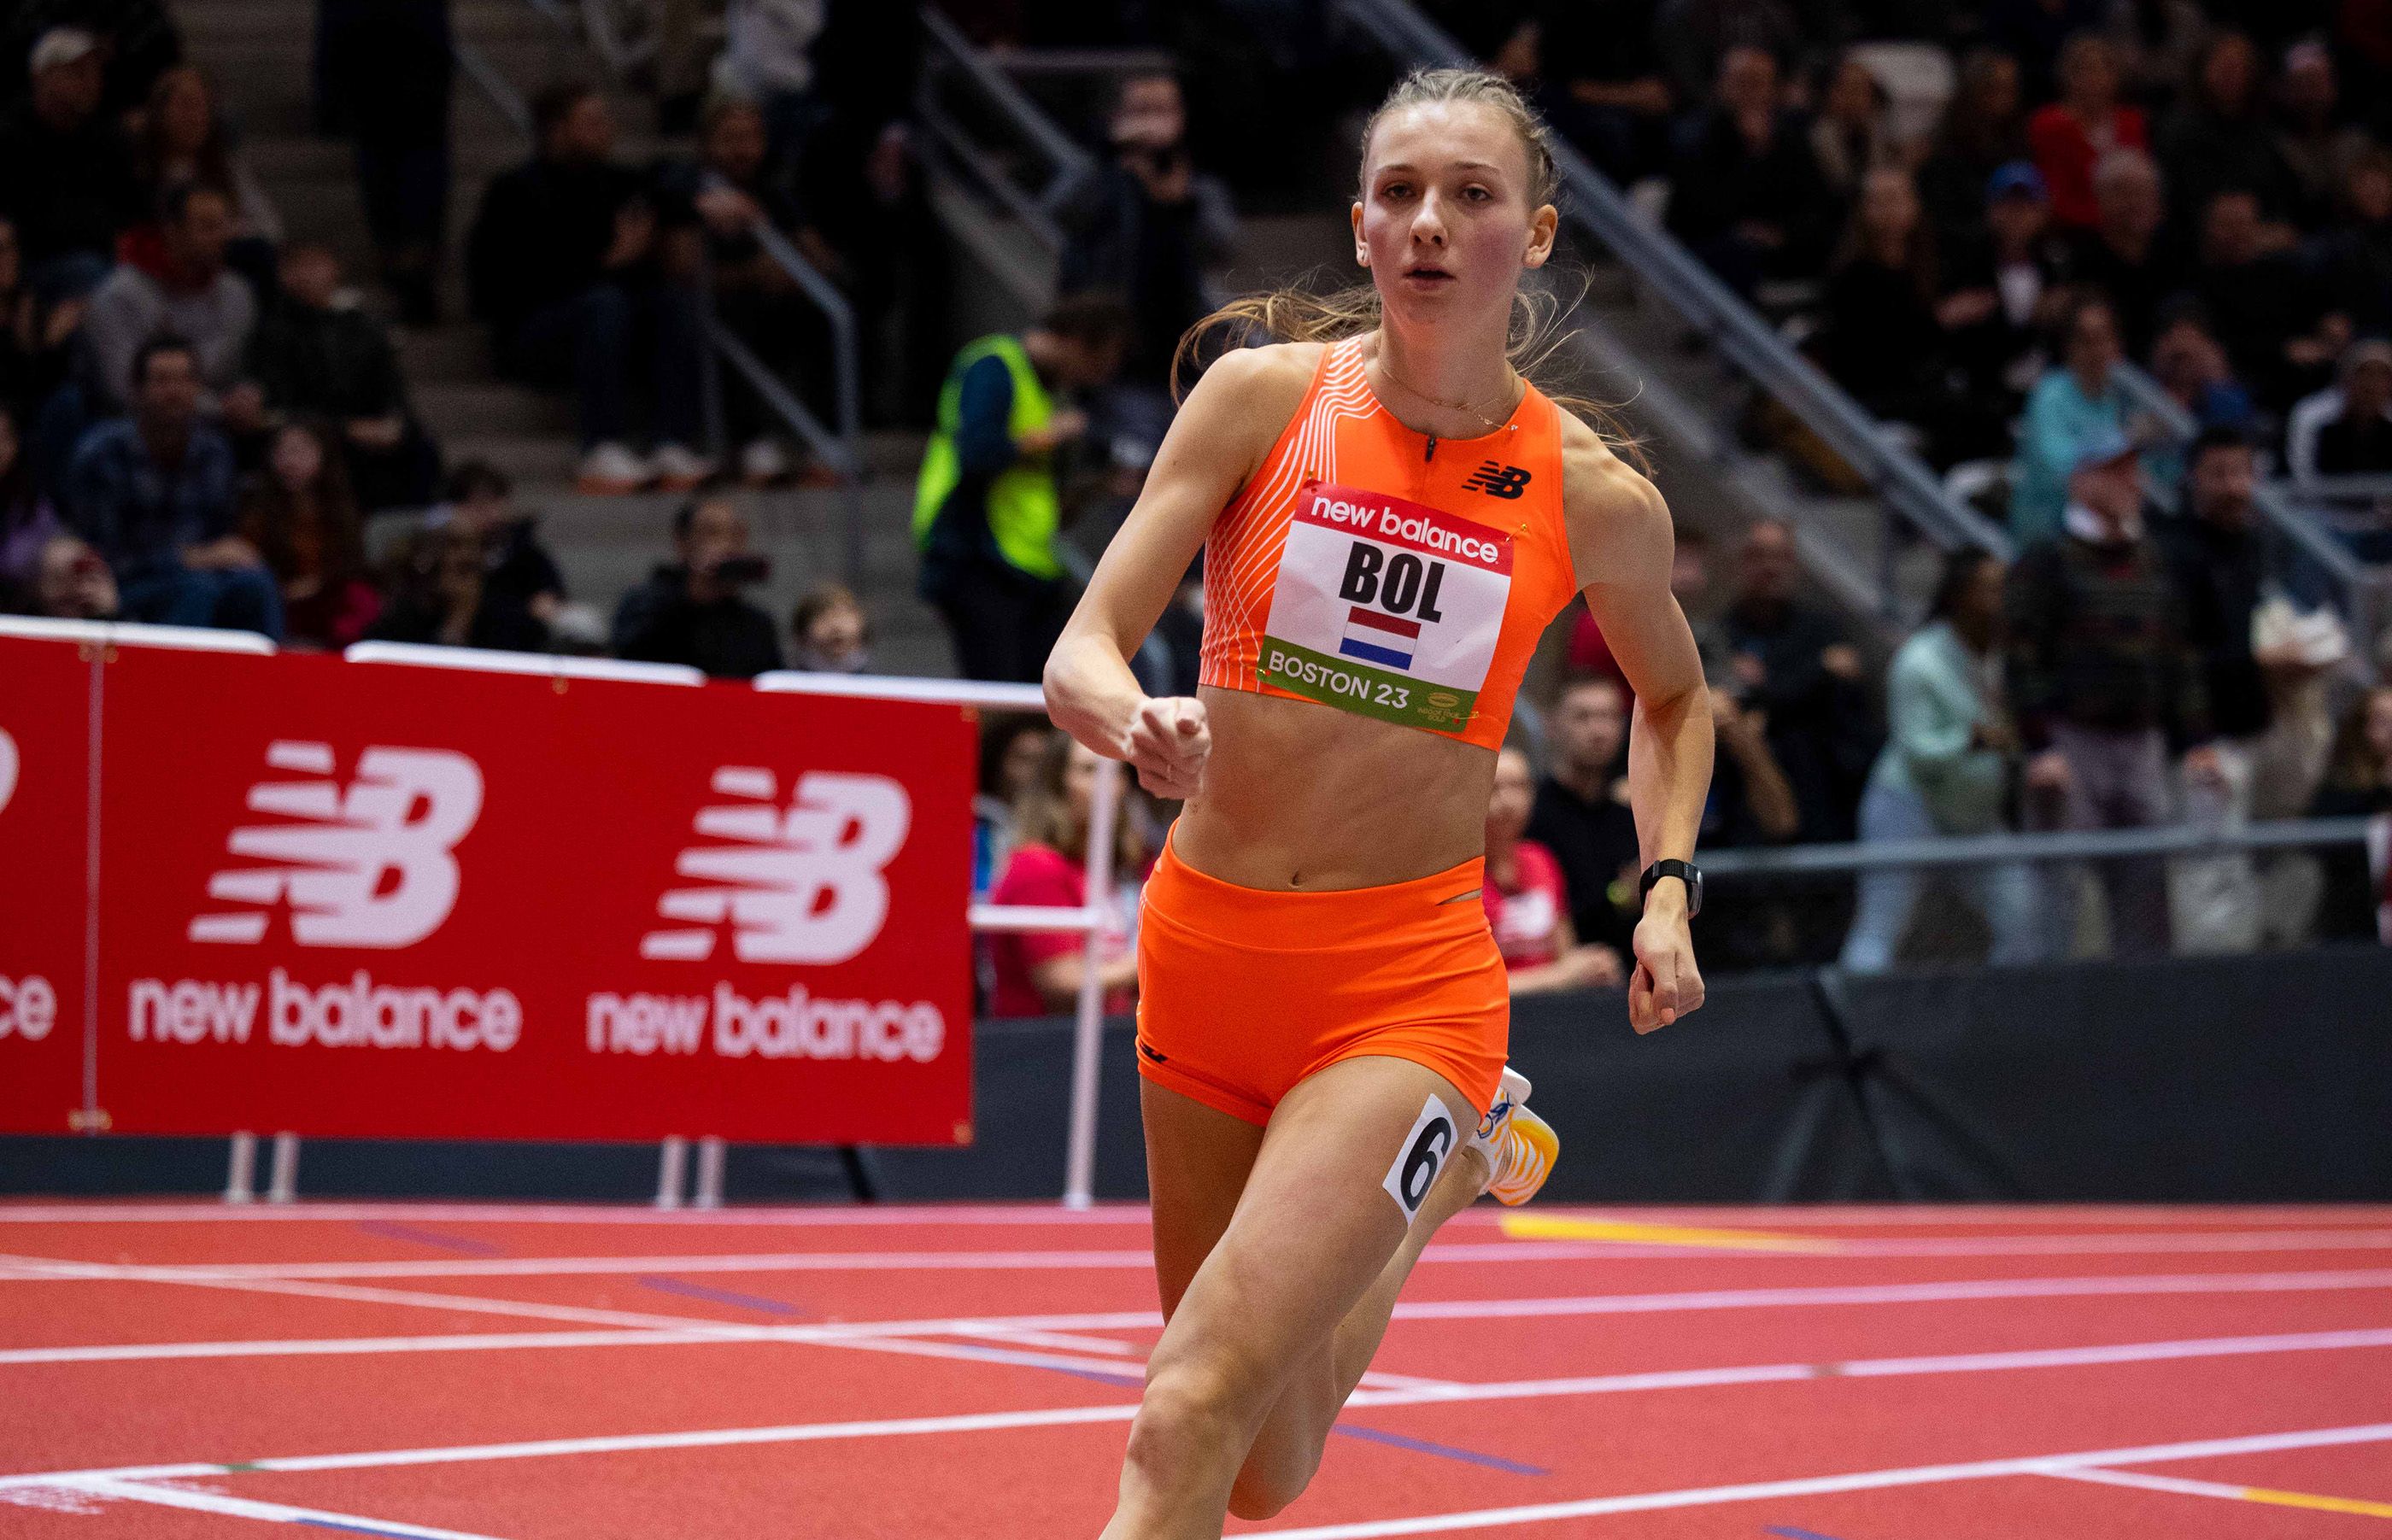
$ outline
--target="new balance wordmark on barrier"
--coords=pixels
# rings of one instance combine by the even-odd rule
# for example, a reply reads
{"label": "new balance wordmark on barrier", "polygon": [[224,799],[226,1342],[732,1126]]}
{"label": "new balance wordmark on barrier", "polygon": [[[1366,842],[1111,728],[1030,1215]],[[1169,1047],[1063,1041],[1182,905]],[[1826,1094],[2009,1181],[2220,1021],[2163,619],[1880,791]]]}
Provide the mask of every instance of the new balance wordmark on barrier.
{"label": "new balance wordmark on barrier", "polygon": [[741,963],[833,964],[853,958],[876,938],[887,915],[890,890],[882,871],[902,848],[910,826],[910,799],[902,783],[883,776],[812,771],[799,776],[786,809],[778,805],[779,781],[771,770],[728,765],[714,771],[712,792],[738,801],[700,808],[695,820],[696,834],[721,842],[684,849],[674,865],[677,874],[710,885],[666,891],[658,902],[658,916],[694,927],[650,930],[640,944],[643,958],[696,961],[712,957],[722,925],[733,925],[732,950]]}
{"label": "new balance wordmark on barrier", "polygon": [[1465,486],[1502,498],[1517,500],[1531,479],[1531,472],[1488,459],[1483,462],[1464,482]]}
{"label": "new balance wordmark on barrier", "polygon": [[288,903],[292,937],[299,945],[384,949],[408,948],[436,931],[453,910],[462,881],[453,848],[475,824],[483,805],[484,780],[474,760],[449,750],[377,746],[364,749],[346,785],[334,779],[335,752],[325,743],[275,741],[266,752],[268,766],[314,778],[259,782],[247,794],[247,809],[278,821],[234,828],[227,841],[229,854],[272,864],[230,868],[211,876],[208,898],[250,908],[197,915],[187,932],[193,942],[255,944],[265,939],[275,906]]}

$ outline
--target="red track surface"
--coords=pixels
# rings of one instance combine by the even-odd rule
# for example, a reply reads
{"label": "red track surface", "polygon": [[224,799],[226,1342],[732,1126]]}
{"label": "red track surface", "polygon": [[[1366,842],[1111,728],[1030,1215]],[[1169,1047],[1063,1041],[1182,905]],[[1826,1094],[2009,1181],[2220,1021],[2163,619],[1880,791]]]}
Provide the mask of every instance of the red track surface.
{"label": "red track surface", "polygon": [[[232,1537],[271,1523],[372,1534],[514,1540],[1094,1536],[1107,1511],[1141,1357],[1155,1334],[1142,1210],[1074,1216],[1036,1209],[739,1210],[710,1215],[447,1205],[336,1205],[235,1211],[208,1205],[0,1205],[0,1537]],[[1232,1534],[1892,1540],[2392,1536],[2392,1209],[2288,1210],[1530,1210],[1529,1224],[1482,1208],[1455,1222],[1431,1249],[1313,1490],[1280,1518]]]}

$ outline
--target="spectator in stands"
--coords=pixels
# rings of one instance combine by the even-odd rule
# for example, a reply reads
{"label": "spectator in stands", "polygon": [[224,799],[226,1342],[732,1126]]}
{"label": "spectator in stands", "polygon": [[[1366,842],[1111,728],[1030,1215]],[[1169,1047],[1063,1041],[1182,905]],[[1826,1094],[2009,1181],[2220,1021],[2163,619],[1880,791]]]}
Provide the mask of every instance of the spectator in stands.
{"label": "spectator in stands", "polygon": [[2185,98],[2162,124],[2156,147],[2169,184],[2183,209],[2203,210],[2218,192],[2232,189],[2251,194],[2263,210],[2278,217],[2289,217],[2298,199],[2298,187],[2281,155],[2265,110],[2259,55],[2250,38],[2238,31],[2214,32],[2204,45]]}
{"label": "spectator in stands", "polygon": [[[806,229],[782,168],[771,160],[763,110],[746,99],[717,97],[705,105],[697,157],[667,162],[657,180],[662,216],[671,229],[676,259],[693,265],[704,254],[718,317],[774,368],[794,360],[801,369],[801,387],[820,403],[827,399],[829,346],[816,312],[786,269],[764,250],[757,233],[765,227],[799,240],[818,263],[826,255],[819,237]],[[724,406],[743,479],[752,485],[766,485],[789,474],[790,463],[752,391],[728,392]]]}
{"label": "spectator in stands", "polygon": [[1802,8],[1814,24],[1810,30],[1786,0],[1661,0],[1654,22],[1654,37],[1674,95],[1685,103],[1699,101],[1726,67],[1727,56],[1739,48],[1760,49],[1776,61],[1793,60],[1808,45],[1810,35],[1841,36],[1833,21],[1840,6],[1833,0],[1817,3],[1806,0]]}
{"label": "spectator in stands", "polygon": [[469,525],[454,521],[419,530],[405,552],[385,607],[366,633],[370,639],[523,653],[545,653],[551,644],[549,629],[518,601],[490,583],[484,537]]}
{"label": "spectator in stands", "polygon": [[816,96],[814,47],[825,28],[829,6],[825,0],[726,0],[724,46],[712,67],[713,84],[719,92],[757,104],[770,126],[773,151],[785,162],[795,162],[824,110]]}
{"label": "spectator in stands", "polygon": [[[1947,558],[1928,620],[1896,653],[1888,679],[1889,741],[1876,761],[1859,812],[1859,838],[1869,843],[1982,835],[2001,830],[2008,780],[2020,743],[2000,692],[2001,628],[2007,567],[1991,552],[1966,549]],[[1892,966],[1925,884],[1926,872],[1918,867],[1885,867],[1862,874],[1856,914],[1841,952],[1841,965],[1856,973],[1879,973]],[[1988,961],[1996,965],[2033,961],[2036,955],[2035,886],[2027,866],[2004,862],[1953,868],[1948,874],[1993,933]]]}
{"label": "spectator in stands", "polygon": [[1235,214],[1225,183],[1197,169],[1186,137],[1186,112],[1178,82],[1166,72],[1128,75],[1120,84],[1107,121],[1109,159],[1098,162],[1065,194],[1057,215],[1067,235],[1057,280],[1060,294],[1111,293],[1126,301],[1134,321],[1120,384],[1108,391],[1099,408],[1112,433],[1137,445],[1131,459],[1141,470],[1169,423],[1171,364],[1181,334],[1213,309],[1204,275],[1229,260],[1236,236]]}
{"label": "spectator in stands", "polygon": [[[2031,162],[2016,160],[1996,170],[1984,188],[1982,216],[1977,234],[1959,248],[1945,281],[1949,286],[1938,304],[1938,317],[1950,327],[1952,354],[1964,377],[1969,396],[2000,423],[2011,417],[2043,369],[2043,341],[2053,330],[2064,304],[2067,253],[2050,227],[2048,190]],[[1962,447],[1970,454],[1994,454],[1998,447],[1972,441]]]}
{"label": "spectator in stands", "polygon": [[2256,418],[2256,408],[2223,349],[2210,333],[2199,303],[2186,299],[2168,306],[2148,364],[2155,380],[2198,425],[2248,432]]}
{"label": "spectator in stands", "polygon": [[[1086,906],[1089,825],[1098,756],[1065,734],[1050,734],[1035,782],[1016,809],[1013,848],[988,898],[994,904],[1072,908]],[[1090,958],[1089,937],[1081,931],[1002,932],[994,939],[994,986],[989,1008],[993,1016],[1030,1016],[1072,1011]],[[1116,823],[1109,922],[1095,938],[1094,958],[1107,1015],[1124,1015],[1133,1008],[1137,985],[1136,932],[1138,893],[1147,857],[1125,808]]]}
{"label": "spectator in stands", "polygon": [[1580,940],[1605,945],[1623,959],[1632,954],[1632,931],[1643,912],[1637,884],[1642,868],[1639,837],[1625,794],[1624,761],[1631,698],[1625,684],[1610,675],[1587,675],[1566,681],[1546,721],[1550,770],[1539,783],[1525,833],[1558,862],[1567,893],[1572,927]]}
{"label": "spectator in stands", "polygon": [[[425,526],[435,530],[450,524],[463,529],[479,542],[484,563],[483,588],[500,602],[521,609],[545,627],[557,628],[568,594],[555,558],[538,537],[536,517],[514,507],[510,479],[485,460],[473,459],[455,467],[445,482],[441,502],[426,513]],[[601,653],[605,636],[603,620],[595,627]]]}
{"label": "spectator in stands", "polygon": [[1990,446],[2000,437],[2000,417],[1975,409],[1965,391],[1953,352],[1956,334],[1992,315],[1998,298],[1991,290],[1939,296],[1940,263],[1908,170],[1886,164],[1867,173],[1824,291],[1819,353],[1826,369],[1871,413],[1917,430],[1928,459],[1941,465]]}
{"label": "spectator in stands", "polygon": [[2059,535],[2073,475],[2085,444],[2123,433],[2126,413],[2126,392],[2115,372],[2122,356],[2114,309],[2099,297],[2079,297],[2066,309],[2060,328],[2064,364],[2048,370],[2030,392],[2019,434],[2013,469],[2009,522],[2012,535],[2022,549]]}
{"label": "spectator in stands", "polygon": [[946,621],[959,671],[968,679],[1036,681],[1068,613],[1069,598],[1056,548],[1061,508],[1055,466],[1057,452],[1086,433],[1088,419],[1081,409],[1056,405],[1058,395],[1099,387],[1118,371],[1130,321],[1118,301],[1085,296],[1062,302],[1020,337],[993,335],[969,343],[957,355],[942,393],[937,425],[926,451],[917,485],[912,529],[921,558],[917,589]]}
{"label": "spectator in stands", "polygon": [[2339,361],[2339,408],[2318,423],[2309,458],[2309,470],[2316,475],[2361,475],[2392,473],[2392,343],[2380,338],[2364,338],[2351,343]]}
{"label": "spectator in stands", "polygon": [[2310,255],[2331,307],[2349,317],[2355,332],[2363,335],[2392,335],[2392,152],[2372,147],[2356,157],[2341,181],[2341,220],[2316,239]]}
{"label": "spectator in stands", "polygon": [[[2326,780],[2310,811],[2314,817],[2392,816],[2392,686],[2376,686],[2353,701],[2338,731]],[[2319,933],[2322,939],[2368,939],[2392,946],[2392,873],[2373,851],[2380,840],[2335,847],[2324,854],[2324,893],[2319,915]]]}
{"label": "spectator in stands", "polygon": [[39,547],[32,588],[32,613],[50,618],[111,621],[123,618],[119,590],[106,561],[85,541],[69,533],[55,534]]}
{"label": "spectator in stands", "polygon": [[1678,103],[1665,75],[1654,32],[1658,0],[1542,0],[1532,6],[1540,88],[1535,99],[1550,123],[1584,150],[1600,169],[1625,187],[1660,170],[1666,162],[1668,123]]}
{"label": "spectator in stands", "polygon": [[2278,87],[2273,142],[2274,154],[2290,176],[2294,203],[2290,213],[2300,226],[2313,228],[2330,220],[2350,168],[2373,146],[2364,130],[2344,119],[2333,51],[2324,42],[2309,36],[2293,44],[2285,52]]}
{"label": "spectator in stands", "polygon": [[[105,68],[98,101],[112,119],[136,111],[146,99],[157,74],[183,58],[182,41],[163,0],[17,0],[0,42],[0,50],[9,58],[25,58],[40,39],[59,29],[83,31],[97,39]],[[11,101],[21,97],[22,85],[12,83],[6,94]]]}
{"label": "spectator in stands", "polygon": [[749,524],[738,504],[722,497],[686,502],[674,514],[672,527],[678,561],[656,567],[647,581],[624,594],[612,623],[612,649],[622,658],[688,665],[714,678],[747,679],[783,666],[776,628],[768,615],[741,596],[740,590],[769,576],[769,563],[749,551]]}
{"label": "spectator in stands", "polygon": [[1846,52],[1833,58],[1820,71],[1814,93],[1817,108],[1812,119],[1809,136],[1814,162],[1830,191],[1846,210],[1857,209],[1866,178],[1878,168],[1904,162],[1904,157],[1892,143],[1885,122],[1891,97],[1856,53]]}
{"label": "spectator in stands", "polygon": [[[146,205],[159,210],[168,190],[180,186],[203,186],[224,196],[234,218],[227,260],[262,292],[272,291],[274,246],[282,237],[278,214],[244,160],[239,156],[219,116],[214,97],[204,75],[194,66],[178,65],[161,73],[152,87],[133,149],[135,168]],[[137,226],[125,237],[130,259],[144,265],[162,265],[162,231]]]}
{"label": "spectator in stands", "polygon": [[1811,277],[1817,272],[1826,221],[1832,218],[1833,203],[1800,121],[1783,103],[1776,59],[1762,47],[1737,45],[1722,55],[1711,106],[1689,123],[1672,170],[1669,226],[1729,285],[1748,297],[1763,279]]}
{"label": "spectator in stands", "polygon": [[992,884],[1004,870],[1013,848],[1016,813],[1038,779],[1040,767],[1057,733],[1043,715],[982,714],[977,788],[973,802],[974,829],[972,894],[975,900],[984,899]]}
{"label": "spectator in stands", "polygon": [[[714,468],[690,446],[699,439],[705,345],[697,295],[686,282],[668,281],[656,256],[656,214],[639,173],[614,161],[615,125],[604,97],[587,86],[552,88],[535,106],[540,149],[528,162],[490,183],[468,239],[467,268],[474,314],[490,325],[501,366],[512,375],[576,391],[583,455],[578,484],[585,493],[619,495],[647,485],[685,490],[705,480]],[[654,452],[644,459],[631,448],[636,383],[647,384]]]}
{"label": "spectator in stands", "polygon": [[2076,280],[2109,302],[2117,330],[2128,351],[2138,356],[2147,352],[2154,336],[2160,304],[2184,283],[2188,266],[2178,242],[2164,238],[2165,200],[2157,162],[2140,149],[2112,150],[2099,162],[2093,176],[2098,220],[2091,229],[2074,232],[2072,269]]}
{"label": "spectator in stands", "polygon": [[[46,299],[26,278],[16,225],[0,215],[0,404],[27,433],[28,439],[44,405],[70,375],[86,303],[83,298]],[[45,461],[34,466],[37,479],[47,485],[56,468]],[[61,453],[72,450],[72,437],[58,446]]]}
{"label": "spectator in stands", "polygon": [[430,325],[438,319],[437,278],[449,191],[449,117],[454,66],[448,0],[317,0],[318,118],[325,131],[344,132],[352,139],[359,194],[385,280],[399,298],[401,317],[409,325]]}
{"label": "spectator in stands", "polygon": [[1525,751],[1508,746],[1498,753],[1486,822],[1484,881],[1480,894],[1495,940],[1503,957],[1513,996],[1619,984],[1623,978],[1621,954],[1610,946],[1579,939],[1573,926],[1570,895],[1555,855],[1534,839],[1522,837],[1531,813],[1533,773]]}
{"label": "spectator in stands", "polygon": [[869,617],[861,601],[843,585],[828,582],[817,584],[800,599],[791,617],[792,666],[804,671],[861,674],[870,666],[872,631]]}
{"label": "spectator in stands", "polygon": [[[1788,843],[1801,835],[1801,815],[1786,773],[1772,752],[1765,713],[1741,705],[1728,681],[1714,681],[1710,691],[1717,754],[1699,833],[1699,845],[1708,850]],[[1789,899],[1781,886],[1727,882],[1707,893],[1703,916],[1698,921],[1709,956],[1730,967],[1781,965],[1815,958],[1815,933],[1840,922],[1832,906],[1822,908],[1812,891]]]}
{"label": "spectator in stands", "polygon": [[2263,404],[2281,409],[2298,395],[2328,382],[2333,361],[2349,339],[2348,317],[2330,309],[2327,300],[2278,229],[2262,224],[2258,198],[2237,188],[2218,191],[2203,209],[2201,257],[2190,286],[2235,370]]}
{"label": "spectator in stands", "polygon": [[240,382],[258,311],[250,284],[228,268],[225,256],[233,227],[230,207],[222,194],[202,184],[180,184],[166,190],[162,205],[164,264],[156,275],[133,265],[121,265],[93,291],[83,327],[97,408],[103,413],[131,409],[136,385],[134,362],[146,343],[162,333],[176,336],[199,365],[202,385],[218,397],[240,432],[254,424],[258,402],[254,390],[243,393],[248,409],[239,410],[228,395]]}
{"label": "spectator in stands", "polygon": [[2119,102],[2120,77],[2115,53],[2107,37],[2087,31],[2070,37],[2060,53],[2060,99],[2038,109],[2028,121],[2028,136],[2034,159],[2050,190],[2054,218],[2065,227],[2091,227],[2100,220],[2093,182],[2097,164],[2114,149],[2147,149],[2147,126],[2140,109]]}
{"label": "spectator in stands", "polygon": [[132,369],[137,394],[134,416],[99,422],[83,436],[67,472],[65,503],[69,522],[110,562],[130,617],[154,623],[250,629],[278,640],[283,628],[279,594],[255,549],[235,532],[234,460],[230,444],[202,414],[199,358],[188,343],[165,336],[142,344]]}
{"label": "spectator in stands", "polygon": [[340,446],[361,507],[368,511],[422,504],[429,498],[437,456],[413,420],[396,352],[384,329],[343,288],[339,261],[328,245],[303,240],[283,249],[279,298],[266,309],[253,338],[247,369],[272,412],[323,418],[338,424]]}
{"label": "spectator in stands", "polygon": [[33,580],[44,547],[63,529],[48,498],[45,497],[32,473],[30,456],[23,453],[13,411],[0,406],[0,590],[24,587]]}
{"label": "spectator in stands", "polygon": [[[2061,535],[2026,548],[2010,575],[2007,600],[2008,666],[2022,739],[2031,753],[2024,769],[2030,819],[2039,826],[2075,829],[2140,828],[2168,822],[2175,815],[2170,750],[2185,750],[2184,773],[2215,780],[2219,772],[2199,659],[2187,634],[2183,606],[2162,555],[2143,526],[2140,476],[2133,444],[2115,431],[2093,434],[2080,443],[2071,471]],[[2120,955],[2164,955],[2169,936],[2164,865],[2152,859],[2102,862],[2112,950]],[[2074,934],[2073,875],[2063,873],[2044,898],[2053,926],[2049,951],[2063,956]]]}
{"label": "spectator in stands", "polygon": [[1751,525],[1738,550],[1737,590],[1720,625],[1732,693],[1742,707],[1761,718],[1772,754],[1791,786],[1798,809],[1800,838],[1813,841],[1851,839],[1857,801],[1876,750],[1858,653],[1831,616],[1797,598],[1800,566],[1792,526],[1780,519],[1763,519]]}
{"label": "spectator in stands", "polygon": [[2002,167],[2029,158],[2017,59],[1998,50],[1982,47],[1968,54],[1960,63],[1956,86],[1919,169],[1919,191],[1940,240],[1956,248],[1974,233],[1985,204],[1989,184]]}
{"label": "spectator in stands", "polygon": [[30,53],[31,99],[0,134],[0,211],[12,218],[23,245],[28,278],[46,298],[79,297],[97,286],[113,264],[117,236],[143,212],[127,147],[114,121],[101,111],[105,61],[99,38],[78,29],[60,27],[43,32]]}
{"label": "spectator in stands", "polygon": [[280,585],[288,641],[334,651],[360,639],[381,610],[381,598],[369,579],[360,516],[334,441],[327,431],[306,421],[291,421],[274,433],[268,463],[248,490],[240,510],[240,536],[258,551]]}
{"label": "spectator in stands", "polygon": [[2102,24],[2105,8],[2099,0],[1991,0],[1982,7],[1983,31],[1989,43],[2020,60],[2023,84],[2029,99],[2045,100],[2054,94],[2066,73],[2067,46],[2079,33]]}

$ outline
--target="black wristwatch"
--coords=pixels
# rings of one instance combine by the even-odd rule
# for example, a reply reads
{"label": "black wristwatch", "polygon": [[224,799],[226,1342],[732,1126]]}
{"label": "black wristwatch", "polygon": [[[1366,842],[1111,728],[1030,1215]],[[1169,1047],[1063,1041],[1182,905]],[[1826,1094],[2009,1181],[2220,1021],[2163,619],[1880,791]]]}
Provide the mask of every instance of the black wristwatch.
{"label": "black wristwatch", "polygon": [[1657,882],[1664,878],[1674,877],[1681,879],[1685,887],[1687,896],[1686,912],[1689,918],[1699,913],[1703,899],[1703,880],[1701,872],[1690,862],[1670,859],[1654,861],[1642,874],[1639,892],[1640,902],[1646,898]]}

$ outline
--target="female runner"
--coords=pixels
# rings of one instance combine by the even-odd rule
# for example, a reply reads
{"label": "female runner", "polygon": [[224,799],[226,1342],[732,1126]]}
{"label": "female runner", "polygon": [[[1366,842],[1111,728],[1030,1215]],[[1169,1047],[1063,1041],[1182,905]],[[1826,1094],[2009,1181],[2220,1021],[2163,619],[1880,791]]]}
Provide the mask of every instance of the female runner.
{"label": "female runner", "polygon": [[[1700,899],[1690,858],[1710,775],[1712,727],[1696,643],[1669,588],[1672,529],[1660,496],[1587,425],[1520,378],[1508,354],[1521,271],[1547,261],[1558,224],[1545,131],[1507,82],[1476,71],[1436,71],[1399,84],[1366,128],[1354,247],[1376,291],[1326,302],[1281,293],[1224,313],[1303,340],[1226,354],[1194,387],[1049,662],[1044,679],[1053,719],[1097,752],[1131,762],[1150,792],[1187,800],[1146,890],[1138,1048],[1164,1331],[1151,1357],[1106,1540],[1216,1540],[1228,1514],[1268,1518],[1306,1488],[1336,1414],[1369,1365],[1408,1272],[1440,1223],[1488,1190],[1517,1203],[1540,1184],[1555,1149],[1551,1131],[1516,1106],[1528,1086],[1503,1067],[1509,1019],[1504,971],[1480,901],[1485,808],[1514,694],[1540,633],[1580,590],[1637,694],[1629,781],[1648,873],[1629,1009],[1639,1032],[1672,1022],[1702,1002],[1686,922]],[[1126,666],[1203,545],[1208,595],[1198,698],[1147,698]]]}

